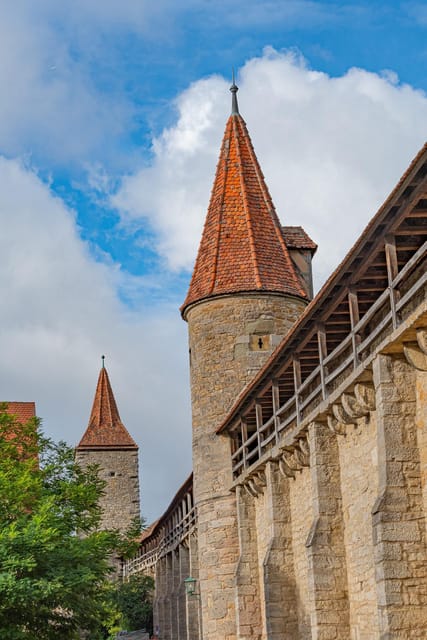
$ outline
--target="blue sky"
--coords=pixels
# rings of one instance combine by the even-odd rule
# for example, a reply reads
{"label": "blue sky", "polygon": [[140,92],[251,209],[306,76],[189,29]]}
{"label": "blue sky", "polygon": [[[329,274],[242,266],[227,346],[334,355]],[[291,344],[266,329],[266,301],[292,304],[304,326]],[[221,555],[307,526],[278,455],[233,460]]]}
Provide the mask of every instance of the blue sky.
{"label": "blue sky", "polygon": [[426,139],[427,109],[427,7],[421,2],[210,1],[78,0],[71,2],[21,0],[0,5],[0,216],[2,225],[0,277],[4,306],[0,335],[0,382],[5,400],[35,400],[47,432],[75,444],[86,426],[102,352],[107,354],[107,364],[123,420],[141,446],[143,510],[150,520],[162,510],[191,469],[191,437],[187,361],[186,327],[177,310],[185,296],[211,188],[221,138],[230,107],[229,87],[232,67],[236,69],[240,105],[279,214],[285,224],[302,224],[320,245],[314,266],[317,288],[345,254]]}
{"label": "blue sky", "polygon": [[[53,177],[53,190],[77,211],[82,236],[105,251],[132,273],[139,274],[158,269],[155,251],[130,250],[129,235],[117,231],[117,214],[88,187],[86,169],[92,163],[107,174],[114,190],[123,174],[150,163],[152,139],[176,118],[174,99],[192,83],[215,73],[229,79],[232,67],[239,69],[249,59],[262,55],[264,47],[301,52],[311,68],[337,77],[353,66],[380,73],[388,69],[396,73],[401,81],[423,89],[427,88],[427,9],[422,3],[410,2],[323,2],[274,0],[270,1],[202,2],[159,2],[153,10],[153,3],[131,2],[123,8],[123,23],[117,22],[118,7],[102,21],[102,3],[98,0],[99,10],[94,10],[88,24],[84,25],[84,12],[80,20],[74,11],[74,20],[68,25],[69,11],[49,12],[39,17],[66,46],[71,74],[75,70],[90,87],[97,99],[120,108],[120,120],[110,136],[99,135],[78,157],[56,158],[54,153],[46,154],[42,143],[34,154],[34,161],[40,169]],[[62,72],[52,47],[50,72],[54,75]]]}

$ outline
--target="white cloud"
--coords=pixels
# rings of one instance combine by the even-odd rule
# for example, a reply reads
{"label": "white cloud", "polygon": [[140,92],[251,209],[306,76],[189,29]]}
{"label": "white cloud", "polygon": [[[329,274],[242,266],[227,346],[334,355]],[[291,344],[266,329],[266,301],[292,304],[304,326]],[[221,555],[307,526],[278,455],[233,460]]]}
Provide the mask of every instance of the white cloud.
{"label": "white cloud", "polygon": [[[241,113],[245,119],[280,218],[284,224],[302,225],[319,245],[314,267],[318,286],[335,267],[388,194],[424,141],[427,118],[427,99],[424,93],[406,85],[399,85],[395,74],[388,72],[380,75],[360,69],[351,69],[339,78],[311,70],[298,55],[266,49],[262,57],[249,60],[241,70],[239,98]],[[114,200],[124,222],[136,226],[150,224],[157,235],[158,249],[173,269],[191,269],[199,240],[230,100],[227,90],[229,84],[216,76],[196,82],[176,100],[178,116],[176,124],[166,130],[153,143],[154,160],[151,166],[125,178]]]}
{"label": "white cloud", "polygon": [[[55,20],[55,13],[49,2],[24,3],[0,3],[0,86],[2,93],[0,104],[0,151],[8,156],[25,155],[38,161],[39,157],[58,163],[81,160],[102,147],[108,134],[110,140],[121,134],[129,124],[132,108],[123,98],[98,89],[91,74],[90,66],[82,61],[82,55],[72,34],[67,32],[60,20]],[[81,14],[79,23],[84,26]],[[60,7],[64,3],[54,3]]]}
{"label": "white cloud", "polygon": [[[3,300],[0,333],[0,383],[2,399],[35,401],[49,433],[75,444],[86,427],[102,352],[105,356],[123,420],[141,446],[143,469],[143,510],[151,519],[160,513],[191,468],[186,326],[171,305],[130,311],[118,301],[118,289],[141,301],[141,287],[155,287],[157,275],[139,279],[126,276],[114,262],[95,261],[79,236],[73,212],[21,163],[0,157],[0,288]],[[314,267],[324,280],[362,229],[424,141],[427,107],[426,96],[408,86],[401,86],[389,71],[382,76],[355,69],[336,79],[309,69],[294,55],[267,51],[262,57],[248,61],[239,76],[239,102],[282,222],[303,225],[321,247]],[[157,250],[174,270],[191,269],[200,237],[221,140],[230,105],[229,83],[216,76],[196,82],[176,100],[177,121],[153,142],[152,165],[124,179],[114,201],[125,225],[143,229],[148,225],[156,232]],[[91,136],[85,117],[96,109],[97,99],[83,87],[75,96],[86,96],[71,122],[67,120],[69,91],[67,81],[38,83],[48,57],[41,64],[38,36],[25,41],[28,32],[24,28],[17,39],[22,49],[9,37],[10,50],[0,37],[0,86],[10,86],[10,93],[0,106],[0,147],[10,141],[9,154],[20,153],[29,139],[52,145],[53,153],[70,153],[67,144],[90,144],[76,134]],[[91,187],[101,193],[111,188],[110,178],[96,162],[91,169]],[[7,75],[1,60],[5,54],[25,71],[22,78]],[[75,70],[65,51],[65,68],[74,80]],[[0,35],[7,29],[0,23]]]}
{"label": "white cloud", "polygon": [[[157,516],[191,468],[190,421],[188,407],[186,328],[175,309],[161,308],[131,312],[120,305],[115,292],[123,277],[116,267],[94,262],[78,236],[73,213],[34,175],[17,162],[0,157],[0,288],[3,300],[0,339],[0,384],[2,400],[36,400],[38,414],[44,418],[47,431],[56,439],[65,439],[71,444],[77,443],[86,428],[100,364],[100,356],[104,353],[123,420],[141,447],[143,483],[143,511],[151,518]],[[165,388],[168,394],[168,403],[164,404]],[[168,474],[164,473],[163,463],[167,464]]]}
{"label": "white cloud", "polygon": [[176,102],[179,118],[175,126],[164,131],[161,136],[153,141],[154,160],[152,165],[135,175],[124,179],[121,189],[112,199],[112,203],[119,208],[125,224],[136,225],[144,224],[146,217],[158,235],[158,250],[168,261],[172,268],[191,267],[194,257],[195,246],[199,240],[212,182],[216,159],[221,141],[221,130],[226,119],[227,107],[223,98],[226,93],[226,84],[221,78],[213,77],[194,84],[178,98]]}

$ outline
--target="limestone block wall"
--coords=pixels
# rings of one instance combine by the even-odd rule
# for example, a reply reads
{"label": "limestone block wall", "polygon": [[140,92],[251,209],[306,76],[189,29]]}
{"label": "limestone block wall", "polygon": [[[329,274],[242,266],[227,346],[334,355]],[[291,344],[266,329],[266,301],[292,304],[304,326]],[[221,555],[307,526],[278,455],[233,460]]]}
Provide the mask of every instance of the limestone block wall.
{"label": "limestone block wall", "polygon": [[214,298],[197,304],[186,311],[189,329],[190,366],[193,420],[193,458],[194,494],[198,517],[198,529],[200,592],[203,623],[203,636],[205,640],[223,638],[229,640],[236,639],[235,576],[239,553],[237,529],[237,511],[235,495],[229,492],[232,482],[229,438],[224,435],[216,436],[216,430],[240,391],[259,369],[271,352],[302,312],[305,304],[302,300],[288,296],[268,294],[246,294]]}
{"label": "limestone block wall", "polygon": [[94,464],[99,466],[99,477],[106,482],[104,493],[99,502],[103,512],[102,521],[102,528],[116,528],[123,531],[129,527],[134,519],[140,516],[138,461],[138,450],[86,450],[78,449],[76,453],[76,461],[83,467]]}
{"label": "limestone block wall", "polygon": [[418,370],[416,373],[416,418],[417,440],[418,447],[420,454],[420,475],[424,517],[427,527],[427,371]]}
{"label": "limestone block wall", "polygon": [[185,580],[191,575],[197,581],[198,576],[197,569],[197,539],[195,535],[191,536],[157,561],[156,566],[154,609],[153,613],[154,621],[154,629],[162,640],[202,640],[200,610],[200,596],[196,585],[195,593],[190,595],[186,593]]}
{"label": "limestone block wall", "polygon": [[258,494],[254,496],[242,489],[238,488],[240,554],[236,590],[239,605],[238,638],[257,638],[265,640],[278,640],[282,638],[285,630],[288,638],[298,637],[298,617],[290,513],[289,481],[280,474],[277,462],[268,462],[265,471],[257,477]]}
{"label": "limestone block wall", "polygon": [[263,600],[260,595],[260,575],[259,558],[257,546],[258,531],[256,525],[256,504],[253,496],[248,494],[243,488],[237,487],[238,528],[239,542],[239,558],[236,570],[236,590],[237,612],[236,629],[238,638],[248,640],[252,638],[261,638],[263,626],[263,618],[261,610],[264,604]]}
{"label": "limestone block wall", "polygon": [[372,509],[378,494],[378,456],[376,436],[377,427],[375,413],[371,413],[370,417],[358,419],[355,425],[348,425],[345,437],[337,437],[339,449],[342,501],[348,584],[348,592],[351,638],[355,640],[370,640],[378,637],[378,632],[374,552],[372,533]]}
{"label": "limestone block wall", "polygon": [[309,565],[306,544],[313,518],[312,486],[309,468],[304,468],[290,484],[290,513],[292,536],[292,547],[294,562],[294,569],[296,585],[296,600],[298,624],[298,637],[302,640],[311,640],[311,629],[310,616],[311,610],[309,582]]}
{"label": "limestone block wall", "polygon": [[[427,554],[422,462],[426,453],[419,450],[418,424],[423,421],[424,408],[422,391],[417,384],[417,370],[399,354],[381,354],[375,359],[373,367],[376,396],[379,494],[372,511],[372,519],[380,638],[407,639],[427,637]],[[423,368],[427,370],[427,358],[423,363]]]}
{"label": "limestone block wall", "polygon": [[266,637],[267,619],[265,586],[264,575],[264,562],[267,555],[268,549],[271,539],[271,533],[267,513],[267,495],[266,491],[260,492],[255,501],[255,514],[254,523],[257,536],[258,586],[258,597],[261,605],[260,608],[263,634],[262,632],[262,638]]}

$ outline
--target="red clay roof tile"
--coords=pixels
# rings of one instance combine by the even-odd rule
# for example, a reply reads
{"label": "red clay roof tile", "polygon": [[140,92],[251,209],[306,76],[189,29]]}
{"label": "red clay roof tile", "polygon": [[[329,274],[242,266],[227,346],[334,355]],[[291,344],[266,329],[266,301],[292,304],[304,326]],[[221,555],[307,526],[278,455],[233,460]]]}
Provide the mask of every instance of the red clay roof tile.
{"label": "red clay roof tile", "polygon": [[99,376],[89,423],[85,432],[76,449],[102,449],[106,448],[131,449],[138,449],[137,445],[134,441],[121,421],[109,379],[106,369],[102,366]]}
{"label": "red clay roof tile", "polygon": [[244,120],[238,113],[233,113],[227,122],[203,233],[187,297],[181,309],[183,316],[188,305],[203,299],[219,295],[241,292],[263,291],[286,293],[303,298],[307,297],[293,266],[276,212],[257,159]]}
{"label": "red clay roof tile", "polygon": [[17,419],[20,423],[25,424],[36,415],[35,410],[35,402],[6,402],[6,412],[12,415],[15,415]]}
{"label": "red clay roof tile", "polygon": [[312,251],[313,255],[317,249],[317,244],[312,240],[301,226],[282,226],[282,231],[286,244],[289,249],[306,249]]}

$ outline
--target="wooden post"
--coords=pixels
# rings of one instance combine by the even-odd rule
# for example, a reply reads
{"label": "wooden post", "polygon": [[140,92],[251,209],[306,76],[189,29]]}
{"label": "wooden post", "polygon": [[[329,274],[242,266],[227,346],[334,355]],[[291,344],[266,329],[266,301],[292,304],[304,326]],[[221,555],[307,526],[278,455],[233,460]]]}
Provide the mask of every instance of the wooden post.
{"label": "wooden post", "polygon": [[248,437],[247,431],[247,427],[246,423],[242,417],[241,422],[242,439],[243,451],[243,468],[245,469],[247,468],[246,449],[246,444]]}
{"label": "wooden post", "polygon": [[295,399],[296,411],[297,425],[299,426],[301,419],[300,411],[299,394],[299,389],[301,385],[301,369],[300,362],[298,358],[294,358],[293,361],[294,385],[295,393]]}
{"label": "wooden post", "polygon": [[327,355],[327,349],[326,334],[324,328],[324,324],[319,325],[317,333],[318,341],[319,359],[320,371],[322,394],[322,398],[326,400],[328,393],[327,395],[326,380],[325,382],[327,372],[325,369],[323,362]]}
{"label": "wooden post", "polygon": [[393,287],[393,283],[398,273],[398,266],[396,245],[394,236],[386,236],[385,243],[385,253],[386,257],[388,281],[390,297],[390,303],[392,315],[393,328],[396,329],[398,324],[396,309],[396,303],[399,298],[399,292]]}
{"label": "wooden post", "polygon": [[361,340],[359,335],[355,333],[355,328],[358,323],[360,319],[358,300],[357,292],[351,288],[348,293],[348,299],[350,318],[352,339],[353,359],[355,369],[358,366],[359,362],[358,346]]}
{"label": "wooden post", "polygon": [[279,420],[277,414],[280,407],[280,401],[279,386],[277,380],[273,380],[272,385],[272,399],[273,409],[274,421],[275,439],[275,443],[278,444],[278,424]]}
{"label": "wooden post", "polygon": [[256,426],[257,432],[258,454],[260,458],[262,453],[261,446],[261,434],[260,430],[261,430],[263,423],[262,406],[257,400],[255,405],[256,411]]}

